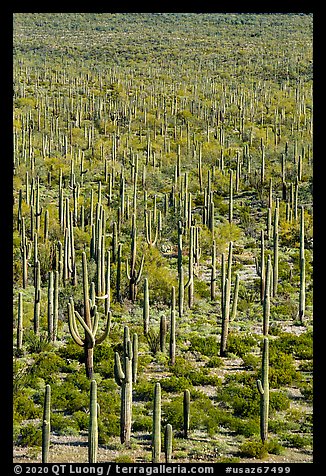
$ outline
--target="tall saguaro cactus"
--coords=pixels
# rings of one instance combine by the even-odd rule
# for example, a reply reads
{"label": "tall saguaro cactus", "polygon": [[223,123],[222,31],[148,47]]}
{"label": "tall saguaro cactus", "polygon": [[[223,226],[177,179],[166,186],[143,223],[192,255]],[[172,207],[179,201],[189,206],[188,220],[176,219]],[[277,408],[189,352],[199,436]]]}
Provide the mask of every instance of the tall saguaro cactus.
{"label": "tall saguaro cactus", "polygon": [[149,317],[150,319],[149,310],[149,293],[148,278],[144,278],[144,290],[143,309],[143,321],[144,335],[147,335],[149,331]]}
{"label": "tall saguaro cactus", "polygon": [[[111,320],[111,311],[108,312],[106,318],[106,327],[99,339],[95,337],[98,329],[99,317],[95,307],[90,305],[90,298],[88,280],[86,253],[83,251],[82,256],[83,284],[83,289],[84,305],[83,318],[74,308],[74,303],[72,297],[68,304],[69,330],[75,342],[80,346],[84,347],[85,359],[86,374],[89,379],[93,380],[93,352],[95,345],[101,344],[105,340],[109,333]],[[84,329],[85,335],[84,339],[81,338],[77,325],[76,318]]]}
{"label": "tall saguaro cactus", "polygon": [[42,463],[48,463],[49,461],[50,434],[50,418],[51,396],[51,388],[48,383],[45,388],[45,395],[43,411],[42,437]]}
{"label": "tall saguaro cactus", "polygon": [[115,382],[121,387],[120,427],[120,441],[127,446],[130,445],[132,414],[132,386],[133,382],[136,382],[137,375],[138,355],[138,336],[134,333],[132,342],[131,343],[128,326],[124,327],[123,351],[122,366],[119,354],[115,352],[114,371]]}
{"label": "tall saguaro cactus", "polygon": [[140,267],[138,273],[136,271],[136,260],[137,256],[136,251],[137,236],[136,229],[136,217],[134,213],[132,216],[132,221],[131,244],[131,253],[130,268],[130,272],[128,266],[128,261],[126,261],[126,271],[127,277],[129,281],[129,299],[133,302],[135,302],[137,293],[137,288],[140,281],[144,263],[144,254],[142,257]]}
{"label": "tall saguaro cactus", "polygon": [[161,447],[161,388],[160,383],[156,382],[154,390],[154,398],[153,419],[152,442],[152,463],[160,463]]}
{"label": "tall saguaro cactus", "polygon": [[257,385],[261,400],[260,401],[260,431],[262,443],[266,441],[268,437],[268,427],[269,405],[269,342],[267,337],[264,337],[263,343],[262,366],[262,376],[261,380],[257,380]]}
{"label": "tall saguaro cactus", "polygon": [[22,349],[23,339],[23,293],[19,291],[18,297],[18,301],[17,330],[17,348],[18,350]]}
{"label": "tall saguaro cactus", "polygon": [[269,328],[270,306],[271,284],[271,275],[272,269],[271,260],[271,256],[269,255],[266,269],[265,284],[264,294],[263,307],[263,332],[264,336],[268,336]]}
{"label": "tall saguaro cactus", "polygon": [[220,346],[220,356],[226,356],[227,339],[229,330],[230,312],[230,306],[231,284],[232,258],[233,252],[233,242],[230,242],[229,245],[228,262],[227,273],[226,277],[223,291],[224,295],[223,297],[222,312],[222,326]]}
{"label": "tall saguaro cactus", "polygon": [[211,274],[210,291],[211,301],[214,301],[216,298],[216,242],[214,239],[212,249],[212,253]]}
{"label": "tall saguaro cactus", "polygon": [[303,323],[304,316],[305,310],[305,263],[304,232],[304,208],[305,207],[301,206],[300,217],[300,252],[299,256],[300,262],[300,280],[299,303],[299,309],[298,314],[299,320]]}
{"label": "tall saguaro cactus", "polygon": [[176,319],[175,298],[175,288],[173,285],[172,289],[171,298],[171,303],[170,324],[170,333],[169,350],[169,354],[170,364],[173,365],[175,364],[176,341],[175,334],[176,323],[175,319]]}
{"label": "tall saguaro cactus", "polygon": [[185,391],[184,389],[183,404],[183,418],[184,434],[184,438],[188,438],[189,434],[190,422],[190,393],[188,389],[186,389]]}

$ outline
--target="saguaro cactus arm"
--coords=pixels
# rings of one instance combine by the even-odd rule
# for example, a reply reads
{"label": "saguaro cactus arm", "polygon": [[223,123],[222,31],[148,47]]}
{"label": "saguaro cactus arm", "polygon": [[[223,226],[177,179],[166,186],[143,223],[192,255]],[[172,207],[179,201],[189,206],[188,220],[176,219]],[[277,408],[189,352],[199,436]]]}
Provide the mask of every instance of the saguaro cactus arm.
{"label": "saguaro cactus arm", "polygon": [[109,334],[111,325],[111,311],[108,311],[107,316],[106,326],[102,336],[98,337],[100,338],[95,339],[95,343],[96,345],[100,344],[106,339]]}
{"label": "saguaro cactus arm", "polygon": [[115,351],[114,370],[114,374],[115,380],[118,386],[121,386],[125,377],[125,375],[122,369],[120,358],[118,353],[116,352]]}
{"label": "saguaro cactus arm", "polygon": [[74,316],[74,312],[71,303],[68,303],[68,323],[70,332],[72,337],[76,344],[77,344],[83,347],[84,343],[79,334],[78,330]]}

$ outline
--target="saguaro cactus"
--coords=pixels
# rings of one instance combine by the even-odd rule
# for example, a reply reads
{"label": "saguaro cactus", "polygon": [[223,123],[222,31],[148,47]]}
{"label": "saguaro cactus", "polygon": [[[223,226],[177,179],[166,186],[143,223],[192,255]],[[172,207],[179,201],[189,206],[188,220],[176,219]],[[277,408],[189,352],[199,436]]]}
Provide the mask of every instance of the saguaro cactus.
{"label": "saguaro cactus", "polygon": [[[103,342],[109,334],[111,319],[111,311],[108,312],[106,318],[106,326],[104,331],[100,337],[96,339],[95,337],[98,329],[99,316],[93,306],[90,306],[90,301],[87,266],[86,253],[83,251],[82,256],[83,284],[84,308],[84,316],[82,317],[74,308],[73,298],[71,298],[68,304],[69,328],[71,334],[75,342],[80,346],[84,347],[85,359],[86,374],[89,379],[93,379],[93,354],[94,346]],[[84,339],[81,338],[77,326],[76,317],[86,333]]]}
{"label": "saguaro cactus", "polygon": [[233,300],[231,314],[231,320],[235,320],[237,312],[237,308],[238,298],[239,287],[240,277],[238,273],[236,275],[236,280],[234,290]]}
{"label": "saguaro cactus", "polygon": [[137,382],[138,362],[138,337],[137,333],[134,333],[133,335],[132,346],[132,352],[133,356],[132,361],[132,379],[133,383],[136,383]]}
{"label": "saguaro cactus", "polygon": [[49,461],[50,434],[50,417],[51,395],[51,388],[48,383],[45,388],[45,395],[43,411],[42,437],[42,463],[48,463]]}
{"label": "saguaro cactus", "polygon": [[22,349],[23,339],[23,293],[19,291],[18,298],[18,313],[17,332],[17,349]]}
{"label": "saguaro cactus", "polygon": [[131,244],[131,254],[130,269],[130,273],[128,266],[128,259],[126,262],[126,271],[127,277],[129,281],[129,299],[133,302],[135,302],[137,293],[137,288],[140,281],[144,263],[144,254],[142,257],[140,267],[138,273],[136,271],[136,244],[137,240],[136,229],[136,217],[134,213],[132,216],[132,221]]}
{"label": "saguaro cactus", "polygon": [[98,439],[98,429],[97,412],[98,408],[97,403],[97,384],[95,380],[92,380],[90,390],[90,409],[89,418],[88,441],[88,463],[97,463]]}
{"label": "saguaro cactus", "polygon": [[190,424],[190,393],[188,389],[186,389],[185,391],[184,389],[183,406],[183,418],[184,434],[184,438],[188,438],[189,434]]}
{"label": "saguaro cactus", "polygon": [[232,169],[230,169],[229,174],[230,174],[229,179],[229,223],[231,224],[233,220],[233,173]]}
{"label": "saguaro cactus", "polygon": [[261,439],[263,443],[267,440],[268,436],[268,427],[269,405],[269,377],[268,379],[269,371],[269,342],[267,337],[264,337],[263,343],[262,366],[262,376],[261,380],[257,380],[257,386],[261,397],[260,404],[260,429]]}
{"label": "saguaro cactus", "polygon": [[211,297],[211,301],[214,301],[216,298],[216,242],[214,239],[212,249],[212,254],[211,273],[211,280],[210,287]]}
{"label": "saguaro cactus", "polygon": [[266,269],[265,286],[264,294],[263,309],[263,333],[266,337],[267,336],[269,331],[269,327],[270,305],[271,283],[271,273],[272,269],[271,260],[271,256],[269,255]]}
{"label": "saguaro cactus", "polygon": [[144,278],[144,291],[143,310],[143,319],[144,335],[147,335],[149,331],[149,295],[148,278]]}
{"label": "saguaro cactus", "polygon": [[156,383],[154,390],[154,398],[153,419],[152,442],[152,463],[160,463],[161,447],[161,388],[160,383]]}
{"label": "saguaro cactus", "polygon": [[35,335],[39,335],[39,320],[40,316],[41,294],[41,281],[40,266],[40,262],[36,260],[35,273],[35,281],[34,302],[34,331]]}
{"label": "saguaro cactus", "polygon": [[172,459],[172,426],[171,424],[167,424],[165,430],[164,448],[165,450],[165,462],[167,463],[171,463]]}
{"label": "saguaro cactus", "polygon": [[232,257],[233,251],[233,243],[230,241],[229,245],[228,264],[227,273],[224,286],[224,296],[222,310],[222,328],[220,346],[220,355],[225,357],[226,353],[227,341],[229,325],[230,315],[230,306],[231,284]]}
{"label": "saguaro cactus", "polygon": [[299,309],[298,314],[299,320],[303,323],[304,316],[305,310],[305,259],[304,236],[304,208],[305,207],[301,206],[300,219],[300,252],[299,256],[300,262],[300,280],[299,303]]}
{"label": "saguaro cactus", "polygon": [[169,352],[170,364],[173,365],[175,364],[175,355],[176,347],[175,330],[176,324],[175,319],[176,315],[175,302],[175,287],[172,287],[171,304],[170,325],[170,333]]}
{"label": "saguaro cactus", "polygon": [[115,352],[114,373],[115,381],[121,388],[120,426],[120,441],[128,446],[130,445],[131,428],[132,418],[132,383],[136,381],[138,357],[138,339],[133,336],[133,343],[130,342],[129,329],[126,325],[124,328],[123,353],[123,360],[122,358],[123,365],[121,365],[119,353]]}
{"label": "saguaro cactus", "polygon": [[273,257],[274,255],[273,264],[273,281],[272,294],[274,298],[277,294],[278,280],[278,272],[279,250],[279,234],[278,230],[279,216],[279,201],[277,198],[274,213],[274,218],[273,241]]}
{"label": "saguaro cactus", "polygon": [[165,354],[166,338],[167,326],[166,317],[163,315],[161,315],[160,322],[160,351]]}

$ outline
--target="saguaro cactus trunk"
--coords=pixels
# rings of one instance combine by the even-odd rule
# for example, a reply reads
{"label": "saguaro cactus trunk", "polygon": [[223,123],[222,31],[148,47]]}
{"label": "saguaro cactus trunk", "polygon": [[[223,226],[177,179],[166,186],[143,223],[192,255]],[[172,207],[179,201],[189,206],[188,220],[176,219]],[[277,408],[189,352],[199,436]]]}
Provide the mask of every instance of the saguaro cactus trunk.
{"label": "saguaro cactus trunk", "polygon": [[165,430],[164,448],[165,450],[165,462],[167,463],[171,463],[172,459],[172,426],[171,424],[167,424]]}
{"label": "saguaro cactus trunk", "polygon": [[88,463],[97,463],[98,439],[98,424],[97,417],[98,419],[97,410],[98,409],[97,402],[97,385],[95,380],[91,380],[90,399],[90,410],[89,419],[88,442]]}
{"label": "saguaro cactus trunk", "polygon": [[190,422],[190,393],[188,389],[187,388],[184,392],[183,403],[183,416],[184,434],[184,438],[188,438],[189,434]]}
{"label": "saguaro cactus trunk", "polygon": [[152,442],[152,463],[160,463],[161,447],[161,388],[160,383],[156,383],[154,390],[154,398],[153,419]]}
{"label": "saguaro cactus trunk", "polygon": [[44,407],[43,414],[42,437],[42,463],[48,463],[49,461],[50,434],[50,418],[51,396],[51,388],[48,383],[45,388],[45,392]]}
{"label": "saguaro cactus trunk", "polygon": [[266,441],[268,437],[268,427],[269,405],[269,342],[267,337],[264,337],[263,345],[262,364],[262,379],[257,381],[257,386],[261,397],[260,404],[260,431],[262,443]]}

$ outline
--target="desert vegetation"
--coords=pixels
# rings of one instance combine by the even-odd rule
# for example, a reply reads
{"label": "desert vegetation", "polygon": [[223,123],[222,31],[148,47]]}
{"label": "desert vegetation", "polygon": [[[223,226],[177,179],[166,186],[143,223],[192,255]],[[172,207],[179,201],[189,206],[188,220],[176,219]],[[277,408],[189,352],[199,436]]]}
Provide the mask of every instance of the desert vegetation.
{"label": "desert vegetation", "polygon": [[13,180],[13,331],[14,461],[19,462],[257,462],[312,462],[313,283],[312,279],[313,225],[312,180],[313,158],[312,49],[312,15],[294,14],[146,13],[18,13],[14,14]]}

